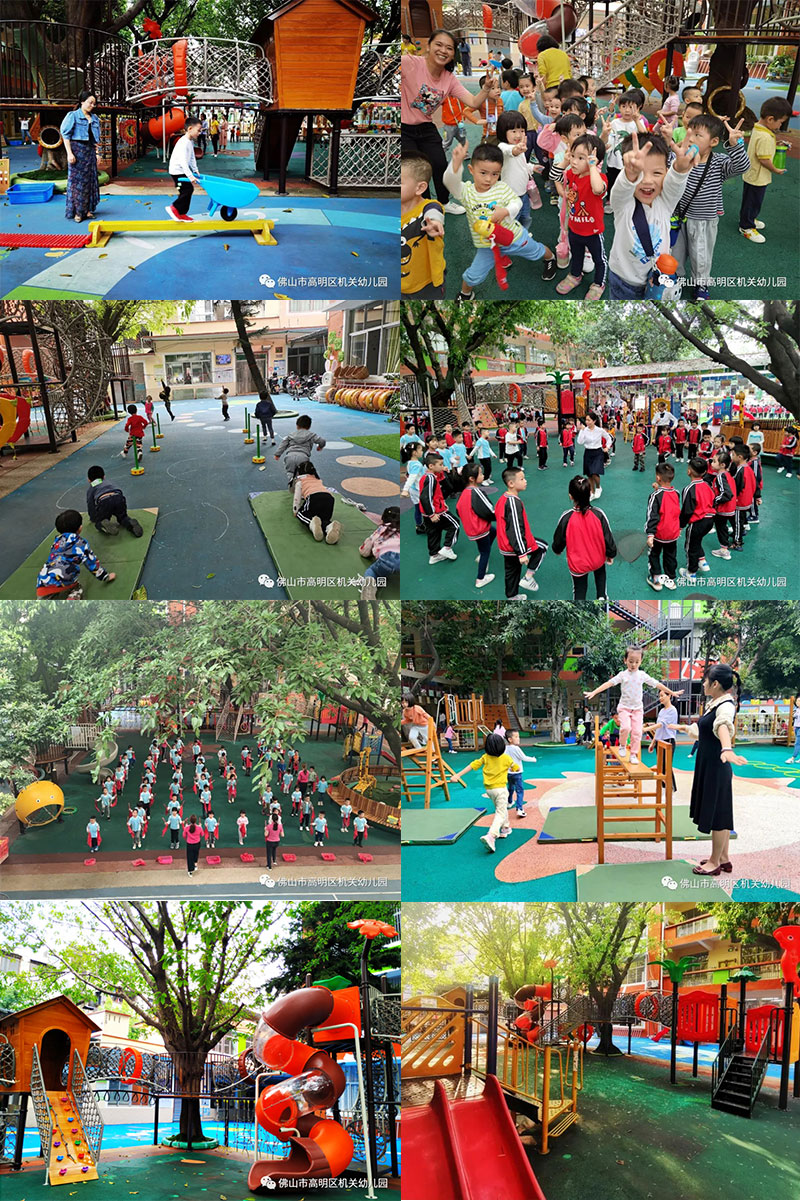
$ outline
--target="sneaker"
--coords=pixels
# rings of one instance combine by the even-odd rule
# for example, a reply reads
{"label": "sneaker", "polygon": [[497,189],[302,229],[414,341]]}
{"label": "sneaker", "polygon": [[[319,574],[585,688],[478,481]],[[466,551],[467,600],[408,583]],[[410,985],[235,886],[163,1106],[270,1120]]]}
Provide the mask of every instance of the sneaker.
{"label": "sneaker", "polygon": [[788,758],[788,759],[784,761],[788,764],[792,764],[796,762],[796,760],[794,756]]}
{"label": "sneaker", "polygon": [[520,810],[516,810],[516,815],[518,819],[523,819],[526,817],[526,813],[525,809]]}
{"label": "sneaker", "polygon": [[515,602],[527,601],[527,596],[519,593],[511,597],[505,597],[506,601],[510,603]]}
{"label": "sneaker", "polygon": [[745,531],[749,531],[750,527],[750,523],[749,522],[745,522],[743,527]]}
{"label": "sneaker", "polygon": [[648,575],[646,582],[653,590],[657,591],[661,591],[663,587],[660,576],[659,578],[654,578]]}
{"label": "sneaker", "polygon": [[418,526],[420,527],[416,527],[416,535],[427,536],[427,532],[423,526]]}
{"label": "sneaker", "polygon": [[495,841],[495,837],[488,833],[480,838],[480,839],[491,853],[495,853],[496,848]]}
{"label": "sneaker", "polygon": [[531,577],[520,580],[520,587],[532,592],[538,592],[539,586],[534,577]]}
{"label": "sneaker", "polygon": [[432,565],[440,562],[445,561],[446,557],[440,553],[438,553],[429,557],[429,564]]}
{"label": "sneaker", "polygon": [[605,204],[603,209],[604,213],[608,214],[612,213],[612,206],[608,203],[606,204]]}
{"label": "sneaker", "polygon": [[557,271],[555,256],[545,260],[541,276],[542,280],[547,281],[554,279]]}
{"label": "sneaker", "polygon": [[134,536],[138,538],[143,536],[143,529],[140,523],[134,518],[130,518],[130,525],[127,527]]}
{"label": "sneaker", "polygon": [[450,546],[443,546],[439,551],[440,556],[446,559],[454,561],[459,557],[457,555]]}
{"label": "sneaker", "polygon": [[712,556],[722,559],[729,560],[731,559],[731,555],[728,549],[723,547],[715,550],[711,552]]}
{"label": "sneaker", "polygon": [[365,600],[377,600],[377,581],[372,578],[368,578],[362,588],[360,595],[360,599]]}
{"label": "sneaker", "polygon": [[780,474],[786,469],[782,466],[777,468],[776,473],[776,474]]}
{"label": "sneaker", "polygon": [[793,473],[791,471],[787,471],[785,474],[784,479],[788,479],[793,477]]}
{"label": "sneaker", "polygon": [[601,485],[600,487],[598,487],[595,493],[595,497],[598,498],[602,495],[603,490]]}
{"label": "sneaker", "polygon": [[706,559],[702,559],[699,564],[699,570],[703,572],[710,572],[711,568]]}
{"label": "sneaker", "polygon": [[578,278],[569,274],[560,281],[556,287],[556,292],[561,295],[567,295],[582,284],[582,277]]}
{"label": "sneaker", "polygon": [[689,572],[689,570],[685,568],[681,567],[679,570],[679,575],[690,583],[694,584],[697,582],[697,578],[696,574]]}
{"label": "sneaker", "polygon": [[327,544],[332,545],[338,543],[341,533],[341,523],[334,519],[329,525],[325,535],[325,540]]}
{"label": "sneaker", "polygon": [[323,540],[324,536],[323,530],[320,518],[317,516],[313,516],[309,523],[309,530],[316,541],[320,542]]}
{"label": "sneaker", "polygon": [[[591,301],[595,301],[601,298],[605,289],[604,285],[594,283],[589,287],[584,300]],[[615,457],[615,451],[611,451],[611,458]]]}
{"label": "sneaker", "polygon": [[754,219],[754,227],[758,230],[765,229],[765,223],[758,219]]}
{"label": "sneaker", "polygon": [[559,269],[564,269],[570,265],[570,256],[568,255],[557,254],[557,265]]}
{"label": "sneaker", "polygon": [[750,525],[760,524],[760,517],[750,518]]}
{"label": "sneaker", "polygon": [[117,523],[108,519],[104,519],[99,524],[98,528],[103,533],[110,536],[115,536],[119,534],[120,527]]}
{"label": "sneaker", "polygon": [[730,551],[742,552],[744,548],[742,543],[734,543],[730,545]]}
{"label": "sneaker", "polygon": [[455,215],[460,215],[464,214],[466,210],[463,206],[452,200],[450,200],[447,204],[443,206],[443,212]]}
{"label": "sneaker", "polygon": [[488,585],[490,583],[495,579],[495,574],[487,574],[481,579],[476,581],[476,587],[481,588]]}
{"label": "sneaker", "polygon": [[501,828],[498,837],[507,837],[511,834],[512,830],[510,825],[506,825]]}
{"label": "sneaker", "polygon": [[559,203],[559,198],[557,194],[552,194],[550,197],[550,204],[556,207]]}
{"label": "sneaker", "polygon": [[663,586],[669,590],[676,590],[677,586],[675,580],[669,577],[662,577]]}
{"label": "sneaker", "polygon": [[635,754],[631,753],[629,760],[630,764],[639,764],[639,756]]}
{"label": "sneaker", "polygon": [[766,240],[764,236],[755,228],[748,229],[744,229],[740,227],[739,232],[749,240],[758,243],[764,243]]}

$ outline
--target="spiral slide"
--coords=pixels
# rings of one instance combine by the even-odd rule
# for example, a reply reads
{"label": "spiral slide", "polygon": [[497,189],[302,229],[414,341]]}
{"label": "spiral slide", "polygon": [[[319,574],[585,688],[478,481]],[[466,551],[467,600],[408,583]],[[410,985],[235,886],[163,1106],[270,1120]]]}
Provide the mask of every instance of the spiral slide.
{"label": "spiral slide", "polygon": [[27,399],[12,393],[0,392],[0,447],[10,443],[15,443],[26,431],[30,424],[30,404]]}
{"label": "spiral slide", "polygon": [[433,1100],[429,1105],[403,1109],[404,1156],[403,1173],[403,1197],[409,1201],[479,1198],[484,1199],[504,1198],[510,1201],[544,1198],[520,1139],[500,1085],[495,1076],[487,1076],[482,1096],[450,1101],[441,1082],[435,1080]]}

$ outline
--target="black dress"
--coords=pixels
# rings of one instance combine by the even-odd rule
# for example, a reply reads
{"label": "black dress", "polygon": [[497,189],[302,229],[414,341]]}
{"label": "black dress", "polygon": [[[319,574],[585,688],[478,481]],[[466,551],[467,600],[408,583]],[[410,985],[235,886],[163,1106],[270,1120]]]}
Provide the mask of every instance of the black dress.
{"label": "black dress", "polygon": [[[732,766],[720,758],[721,745],[713,729],[715,717],[719,705],[713,705],[697,722],[699,732],[696,765],[693,780],[690,805],[690,816],[701,833],[708,834],[712,831],[733,830]],[[729,697],[719,702],[733,704]]]}

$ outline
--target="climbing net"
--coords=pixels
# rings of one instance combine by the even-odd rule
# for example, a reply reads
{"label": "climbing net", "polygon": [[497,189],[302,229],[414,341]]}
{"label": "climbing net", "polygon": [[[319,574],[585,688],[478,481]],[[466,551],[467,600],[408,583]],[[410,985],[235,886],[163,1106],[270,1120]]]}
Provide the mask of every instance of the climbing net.
{"label": "climbing net", "polygon": [[151,104],[163,100],[190,99],[198,103],[231,103],[239,101],[272,103],[272,82],[270,65],[261,46],[238,40],[190,37],[181,39],[159,39],[138,44],[132,47],[125,65],[126,98],[129,102]]}

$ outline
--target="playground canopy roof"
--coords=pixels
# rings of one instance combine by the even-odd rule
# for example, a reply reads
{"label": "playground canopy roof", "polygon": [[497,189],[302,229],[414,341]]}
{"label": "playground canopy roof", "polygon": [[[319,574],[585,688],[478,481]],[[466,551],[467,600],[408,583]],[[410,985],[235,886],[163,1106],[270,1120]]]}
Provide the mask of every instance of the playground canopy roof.
{"label": "playground canopy roof", "polygon": [[[709,375],[721,377],[735,376],[739,374],[735,369],[723,367],[706,357],[669,362],[662,362],[629,366],[620,365],[591,368],[592,383],[646,380],[686,379]],[[513,376],[513,381],[520,384],[527,383],[543,385],[550,385],[547,372],[553,369],[544,370]],[[762,368],[768,364],[770,358],[765,352],[748,354],[747,359],[751,366]],[[473,382],[476,390],[493,383],[492,378],[474,378]],[[584,368],[575,368],[576,380]]]}

